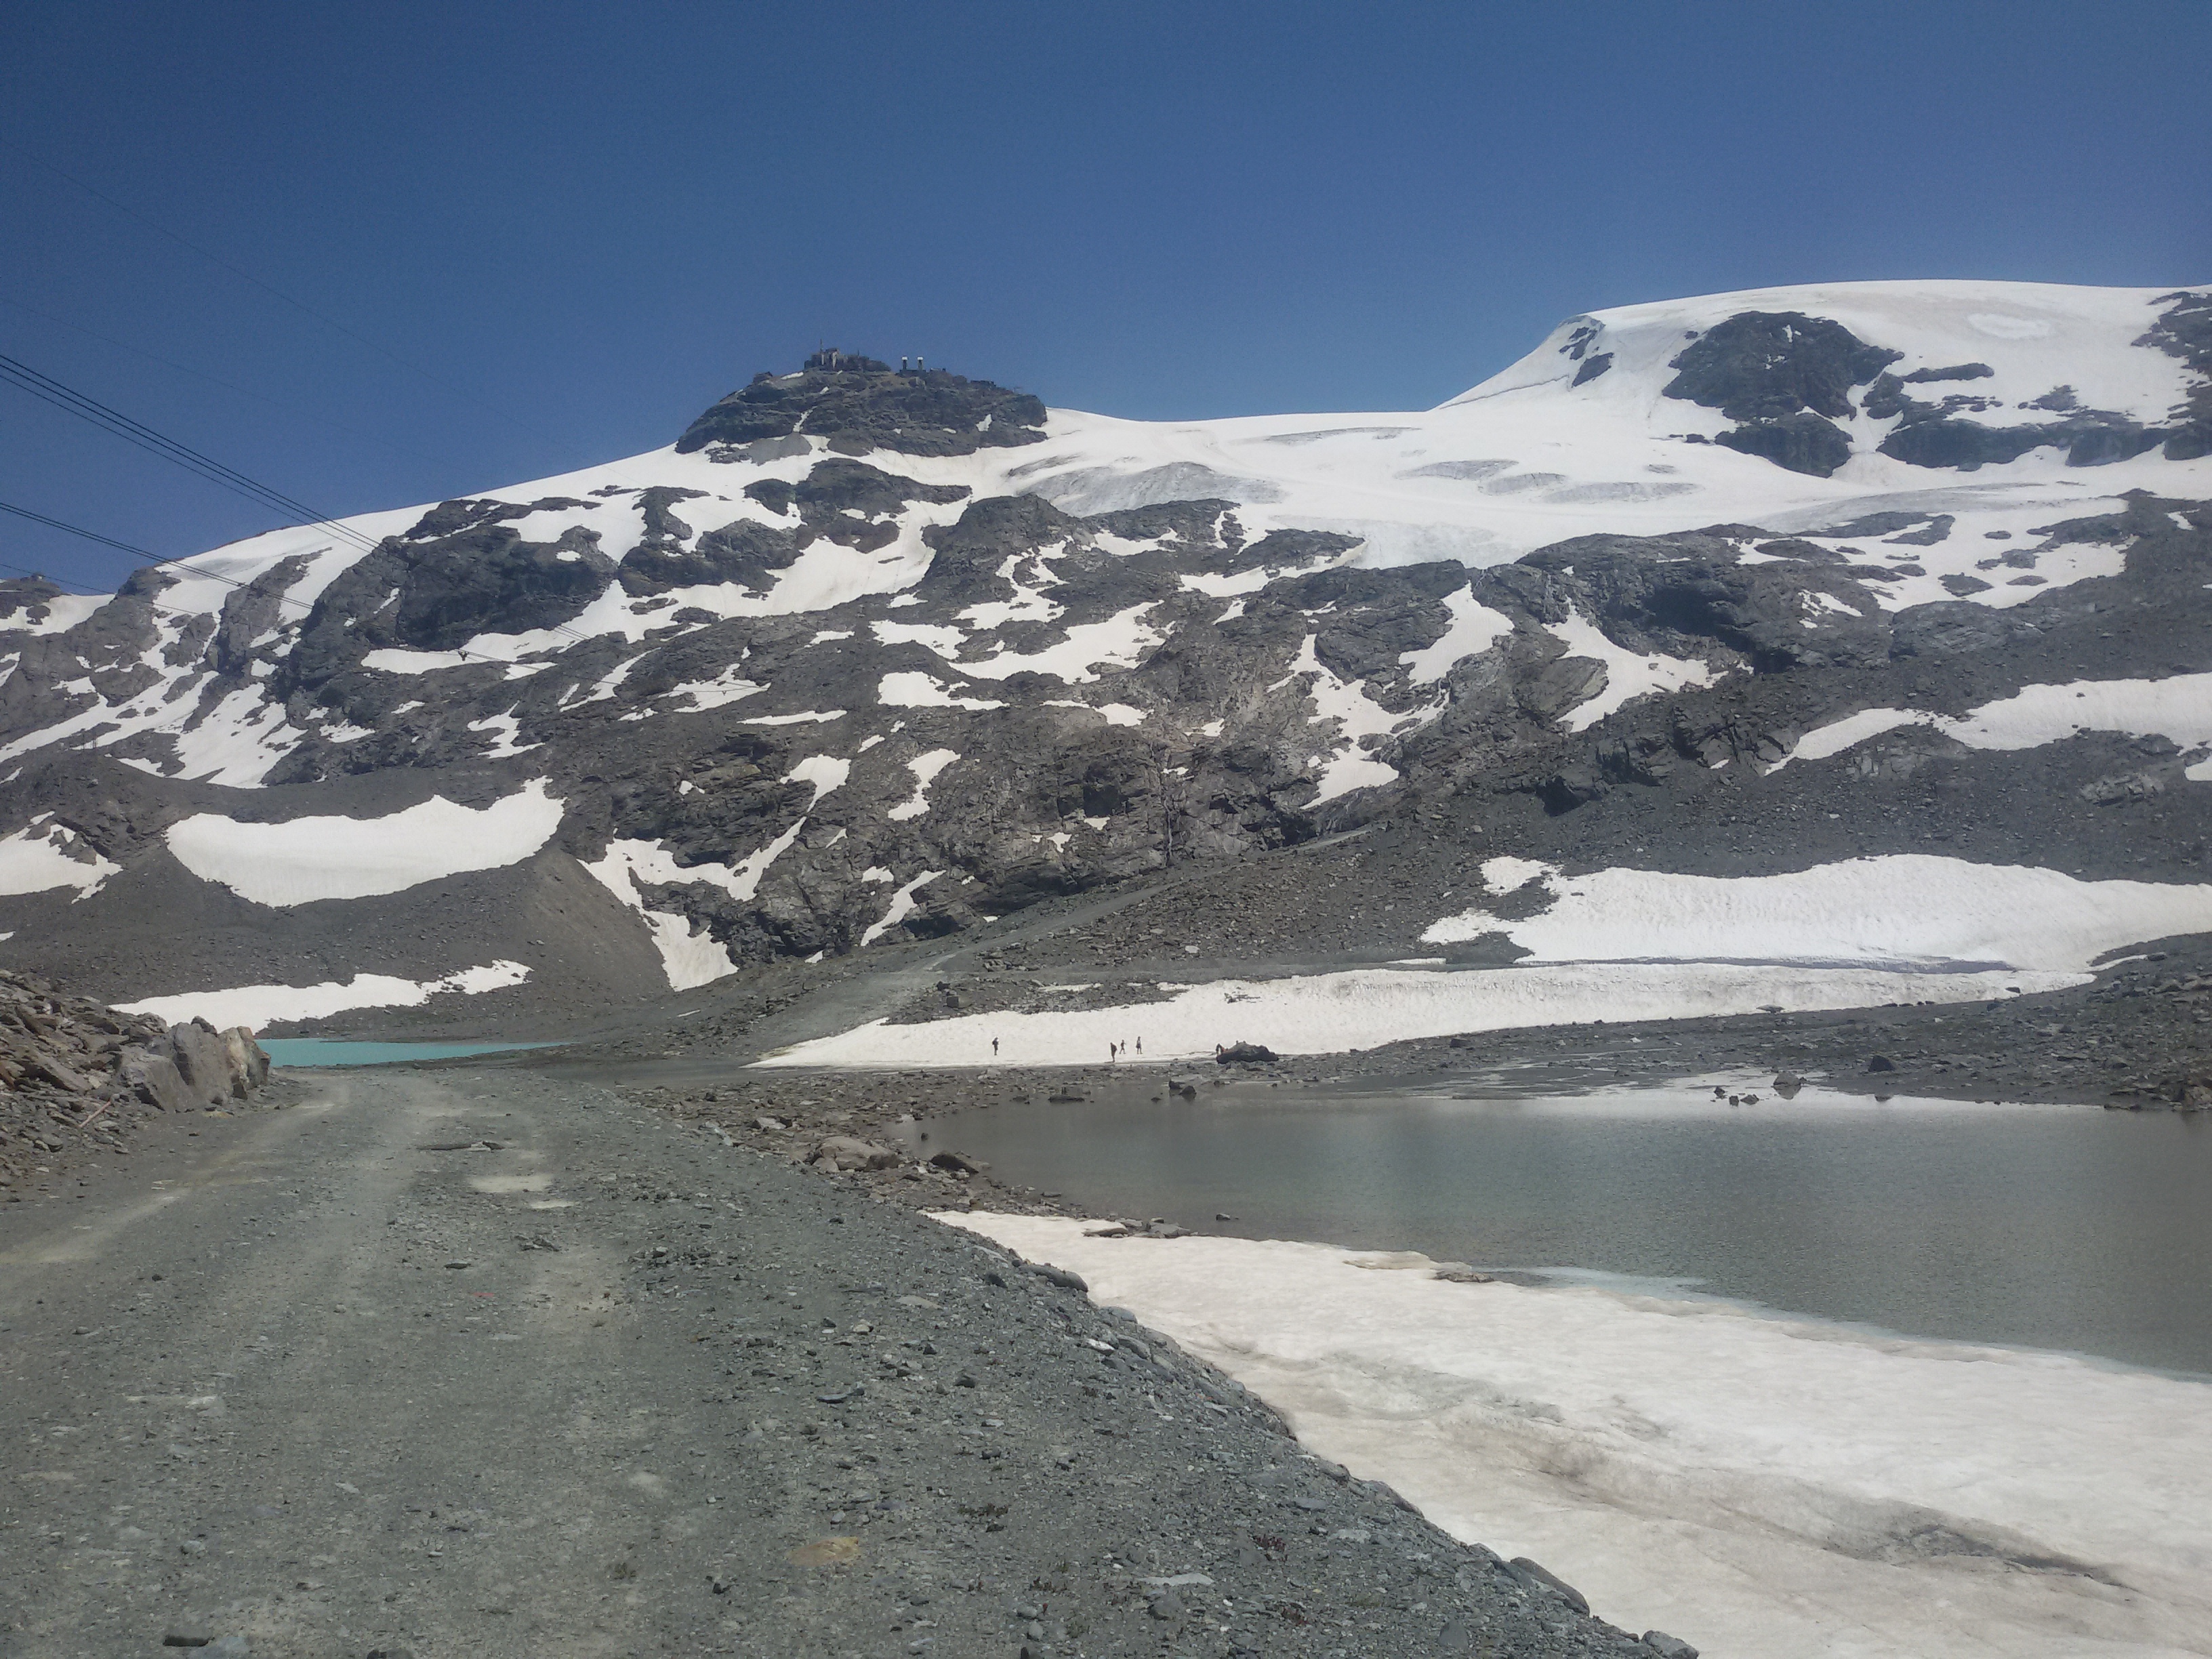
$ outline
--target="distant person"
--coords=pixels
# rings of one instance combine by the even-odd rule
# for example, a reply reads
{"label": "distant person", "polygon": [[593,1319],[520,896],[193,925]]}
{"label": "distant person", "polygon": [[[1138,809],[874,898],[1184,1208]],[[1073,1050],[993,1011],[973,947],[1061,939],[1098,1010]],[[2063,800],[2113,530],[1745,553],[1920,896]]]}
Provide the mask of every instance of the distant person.
{"label": "distant person", "polygon": [[1141,1056],[1143,1050],[1141,1035],[1135,1042],[1135,1052]]}
{"label": "distant person", "polygon": [[994,1058],[998,1056],[1000,1050],[1000,1040],[994,1036],[991,1041],[992,1052]]}

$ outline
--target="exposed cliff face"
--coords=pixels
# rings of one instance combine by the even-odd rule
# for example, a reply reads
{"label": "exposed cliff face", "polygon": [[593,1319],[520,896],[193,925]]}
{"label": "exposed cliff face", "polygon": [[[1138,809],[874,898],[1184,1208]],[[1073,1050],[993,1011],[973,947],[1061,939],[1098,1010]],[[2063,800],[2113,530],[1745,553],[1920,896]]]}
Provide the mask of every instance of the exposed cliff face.
{"label": "exposed cliff face", "polygon": [[[1427,415],[1153,428],[1054,412],[988,383],[853,361],[758,381],[705,414],[675,448],[556,480],[360,520],[366,553],[280,532],[221,555],[221,574],[146,570],[103,604],[24,582],[0,585],[0,955],[128,1001],[261,987],[260,1018],[301,1020],[348,1009],[577,1011],[702,983],[746,964],[946,934],[1179,860],[1228,862],[1444,801],[1536,847],[1685,869],[1715,854],[1714,815],[1760,826],[1723,842],[1739,866],[1917,848],[2193,874],[2208,827],[2201,769],[2212,725],[2174,714],[2209,673],[2212,462],[2190,453],[2203,380],[2202,295],[1878,284],[1691,301],[1581,319],[1521,366]],[[1996,744],[1958,736],[1976,709],[2083,683],[2112,724]],[[1895,453],[2003,403],[2010,456],[1926,465]],[[1378,950],[1409,947],[1427,898],[1369,927]],[[1861,742],[1803,741],[1889,710]],[[1273,895],[1287,935],[1314,896]]]}

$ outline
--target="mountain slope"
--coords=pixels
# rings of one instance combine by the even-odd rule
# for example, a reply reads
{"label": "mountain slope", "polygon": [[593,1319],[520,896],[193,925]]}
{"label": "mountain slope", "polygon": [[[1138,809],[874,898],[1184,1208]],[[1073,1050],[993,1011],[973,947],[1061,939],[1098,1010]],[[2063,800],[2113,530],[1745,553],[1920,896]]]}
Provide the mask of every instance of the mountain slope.
{"label": "mountain slope", "polygon": [[[1764,290],[1571,318],[1523,361],[1434,411],[1150,424],[1063,411],[985,382],[830,354],[733,392],[663,451],[481,495],[262,536],[132,580],[104,603],[0,583],[0,960],[163,1012],[265,1025],[343,1015],[548,1026],[780,960],[846,955],[986,926],[1038,902],[1179,865],[1218,869],[1386,816],[1413,834],[1401,893],[1333,917],[1330,893],[1291,879],[1254,899],[1254,960],[1325,945],[1332,960],[1511,960],[1516,914],[1566,902],[1566,888],[1510,880],[1524,865],[1739,878],[1901,853],[1952,860],[1957,878],[1895,904],[1984,903],[1981,865],[2053,866],[2072,878],[2160,883],[2173,933],[2212,929],[2198,904],[2212,761],[2212,299],[2206,293],[1919,282]],[[1982,965],[2080,974],[2014,952]],[[1438,936],[1474,900],[1488,925]],[[1856,901],[1881,933],[1880,890]]]}

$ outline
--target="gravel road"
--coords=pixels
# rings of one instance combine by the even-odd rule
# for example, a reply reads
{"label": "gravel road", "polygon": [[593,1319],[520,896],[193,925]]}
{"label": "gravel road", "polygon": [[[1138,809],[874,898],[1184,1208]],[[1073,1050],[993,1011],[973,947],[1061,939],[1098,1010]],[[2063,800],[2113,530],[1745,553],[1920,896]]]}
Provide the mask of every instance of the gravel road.
{"label": "gravel road", "polygon": [[167,1118],[124,1161],[100,1164],[0,1213],[0,1370],[13,1425],[0,1507],[0,1654],[41,1659],[177,1651],[272,1656],[739,1655],[890,1656],[1578,1655],[1655,1651],[1577,1611],[1535,1571],[1451,1541],[1372,1486],[1307,1456],[1237,1385],[1081,1293],[908,1210],[588,1085],[507,1071],[301,1074],[295,1103],[252,1113]]}

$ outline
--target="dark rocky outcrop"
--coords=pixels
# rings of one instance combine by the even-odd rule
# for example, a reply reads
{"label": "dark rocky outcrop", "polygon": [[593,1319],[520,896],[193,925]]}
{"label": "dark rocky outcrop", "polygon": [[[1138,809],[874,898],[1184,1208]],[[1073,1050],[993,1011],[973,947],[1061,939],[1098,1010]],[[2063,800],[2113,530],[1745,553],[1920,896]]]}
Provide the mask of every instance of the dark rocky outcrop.
{"label": "dark rocky outcrop", "polygon": [[692,550],[674,544],[638,546],[624,556],[618,571],[624,591],[641,598],[680,587],[731,581],[753,591],[767,588],[775,572],[788,568],[802,549],[795,532],[743,518],[700,537]]}
{"label": "dark rocky outcrop", "polygon": [[1714,441],[1797,471],[1826,477],[1850,455],[1850,439],[1832,422],[1851,414],[1850,390],[1874,379],[1902,353],[1868,344],[1835,321],[1797,313],[1741,313],[1708,331],[1668,363],[1678,373],[1662,394],[1717,409],[1740,425]]}
{"label": "dark rocky outcrop", "polygon": [[0,579],[0,626],[43,623],[49,618],[52,602],[64,596],[65,590],[45,576],[37,574]]}
{"label": "dark rocky outcrop", "polygon": [[1806,410],[1782,418],[1747,422],[1717,436],[1712,441],[1743,453],[1759,457],[1792,471],[1823,477],[1829,477],[1850,458],[1852,445],[1844,433],[1826,418]]}
{"label": "dark rocky outcrop", "polygon": [[2163,296],[2160,302],[2171,304],[2153,328],[2132,343],[2158,349],[2185,362],[2196,377],[2183,404],[2173,410],[2165,437],[2164,455],[2173,461],[2212,456],[2212,293],[2182,290]]}
{"label": "dark rocky outcrop", "polygon": [[1034,396],[940,370],[894,371],[871,359],[839,357],[840,367],[806,369],[781,377],[766,371],[700,416],[677,441],[679,453],[796,435],[823,440],[833,451],[853,455],[884,449],[912,455],[965,455],[982,447],[1021,446],[1043,440],[1044,404]]}
{"label": "dark rocky outcrop", "polygon": [[2126,459],[2158,446],[2165,434],[2123,416],[2094,411],[2048,423],[1996,427],[1956,416],[1940,410],[1923,414],[1908,410],[1905,420],[1879,445],[1879,453],[1914,465],[1972,471],[1985,465],[2004,465],[2039,447],[2064,447],[2069,466],[2091,466]]}
{"label": "dark rocky outcrop", "polygon": [[392,537],[337,576],[317,599],[280,672],[279,686],[314,688],[357,663],[368,651],[381,647],[452,651],[483,632],[517,633],[562,626],[583,611],[606,586],[617,567],[599,550],[596,532],[572,527],[553,543],[526,543],[509,524],[485,521],[451,534],[420,542]]}
{"label": "dark rocky outcrop", "polygon": [[1238,1042],[1218,1049],[1215,1057],[1218,1064],[1224,1065],[1275,1063],[1279,1058],[1273,1050],[1263,1045],[1245,1042]]}

